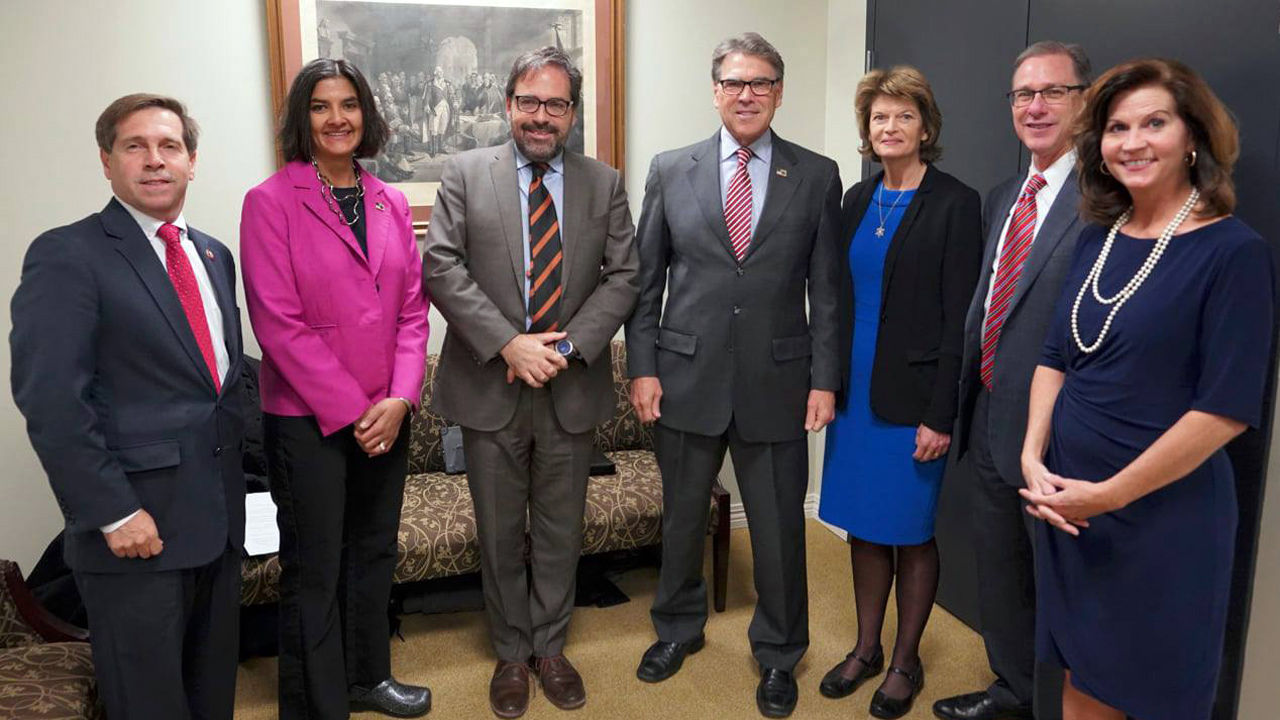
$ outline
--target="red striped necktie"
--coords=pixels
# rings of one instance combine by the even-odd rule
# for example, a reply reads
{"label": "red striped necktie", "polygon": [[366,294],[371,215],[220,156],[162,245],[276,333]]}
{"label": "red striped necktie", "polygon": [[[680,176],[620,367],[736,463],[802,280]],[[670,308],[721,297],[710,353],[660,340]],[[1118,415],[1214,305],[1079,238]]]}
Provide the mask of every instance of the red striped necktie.
{"label": "red striped necktie", "polygon": [[168,274],[180,301],[201,353],[211,375],[216,391],[220,391],[221,387],[212,340],[203,302],[194,272],[187,256],[181,245],[181,231],[177,226],[165,222],[159,229],[157,234],[165,243],[165,255]]}
{"label": "red striped necktie", "polygon": [[543,180],[550,166],[546,163],[536,162],[531,165],[533,175],[528,194],[530,259],[530,276],[528,309],[531,333],[551,332],[558,329],[560,317],[559,302],[562,295],[561,276],[562,249],[560,231],[556,210],[550,193]]}
{"label": "red striped necktie", "polygon": [[1045,177],[1037,173],[1031,177],[1018,200],[1008,229],[998,262],[995,280],[991,293],[982,335],[980,374],[983,383],[990,390],[992,386],[995,354],[1002,328],[1010,307],[1010,303],[1033,242],[1037,218],[1036,195],[1046,184]]}
{"label": "red striped necktie", "polygon": [[736,152],[738,162],[736,170],[730,182],[725,202],[724,213],[734,255],[739,263],[743,261],[749,247],[752,233],[753,207],[753,199],[751,179],[747,169],[748,162],[754,153],[747,147],[740,147]]}

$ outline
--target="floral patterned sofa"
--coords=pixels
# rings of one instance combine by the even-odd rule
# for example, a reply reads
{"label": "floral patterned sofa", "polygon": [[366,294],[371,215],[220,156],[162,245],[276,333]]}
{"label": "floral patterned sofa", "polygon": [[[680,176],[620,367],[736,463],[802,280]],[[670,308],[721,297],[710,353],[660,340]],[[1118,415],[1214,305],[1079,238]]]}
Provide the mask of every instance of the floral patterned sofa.
{"label": "floral patterned sofa", "polygon": [[0,559],[0,718],[20,720],[59,720],[77,718],[99,720],[105,716],[99,698],[86,631],[66,624],[44,611],[27,588],[16,563]]}
{"label": "floral patterned sofa", "polygon": [[[409,467],[398,537],[399,557],[393,578],[398,584],[479,572],[480,562],[475,515],[465,475],[446,475],[440,433],[447,421],[425,409],[414,418],[411,433]],[[612,356],[616,409],[612,420],[596,429],[596,443],[617,466],[617,474],[592,477],[588,486],[583,545],[583,555],[651,546],[660,542],[662,509],[662,481],[653,453],[652,431],[641,424],[629,403],[624,343],[614,340]],[[711,502],[708,530],[713,534],[713,588],[716,611],[725,609],[729,539],[729,496],[717,482]],[[276,555],[246,558],[243,564],[242,605],[277,602],[280,567]],[[427,360],[423,388],[424,409],[431,395],[438,358],[432,354]]]}

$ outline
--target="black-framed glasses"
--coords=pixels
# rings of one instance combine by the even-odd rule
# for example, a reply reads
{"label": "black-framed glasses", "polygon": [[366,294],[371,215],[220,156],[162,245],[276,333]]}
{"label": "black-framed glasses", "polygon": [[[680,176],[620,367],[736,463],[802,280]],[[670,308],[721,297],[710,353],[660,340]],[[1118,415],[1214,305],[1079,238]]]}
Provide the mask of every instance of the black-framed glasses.
{"label": "black-framed glasses", "polygon": [[1014,90],[1006,94],[1012,107],[1023,107],[1032,103],[1036,95],[1040,95],[1047,104],[1064,104],[1072,91],[1084,90],[1087,86],[1081,85],[1053,85],[1040,90],[1022,89]]}
{"label": "black-framed glasses", "polygon": [[545,107],[547,114],[553,117],[561,117],[567,114],[573,105],[571,101],[560,98],[551,98],[547,100],[541,100],[535,96],[525,95],[518,95],[513,98],[517,109],[523,113],[532,114],[537,113],[540,107]]}
{"label": "black-framed glasses", "polygon": [[736,96],[741,94],[745,88],[749,86],[753,95],[760,96],[768,95],[774,87],[781,80],[773,79],[760,78],[750,81],[746,81],[735,79],[721,79],[718,83],[725,94]]}

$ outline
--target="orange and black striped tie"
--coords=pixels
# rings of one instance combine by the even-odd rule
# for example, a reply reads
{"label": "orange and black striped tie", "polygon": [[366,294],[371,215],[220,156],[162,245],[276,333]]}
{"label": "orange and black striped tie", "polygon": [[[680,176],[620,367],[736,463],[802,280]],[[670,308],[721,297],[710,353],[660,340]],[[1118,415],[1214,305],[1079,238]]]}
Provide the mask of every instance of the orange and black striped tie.
{"label": "orange and black striped tie", "polygon": [[546,163],[538,162],[532,164],[533,177],[528,192],[530,259],[530,277],[528,307],[531,333],[551,332],[559,329],[560,313],[560,301],[562,294],[561,275],[562,249],[559,223],[551,194],[543,182],[543,177],[550,167]]}

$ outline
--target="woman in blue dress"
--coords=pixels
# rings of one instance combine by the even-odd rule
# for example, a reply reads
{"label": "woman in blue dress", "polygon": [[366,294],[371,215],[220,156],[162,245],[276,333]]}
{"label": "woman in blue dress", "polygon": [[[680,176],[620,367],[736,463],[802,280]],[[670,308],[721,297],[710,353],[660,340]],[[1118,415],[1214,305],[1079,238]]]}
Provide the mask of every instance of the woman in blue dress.
{"label": "woman in blue dress", "polygon": [[819,690],[828,697],[845,697],[886,665],[880,639],[889,592],[897,579],[898,634],[887,674],[871,701],[870,712],[880,718],[897,718],[908,712],[925,679],[917,649],[934,600],[939,572],[938,552],[933,537],[936,504],[956,410],[964,318],[979,272],[981,249],[980,202],[976,192],[931,165],[940,155],[941,116],[925,78],[912,67],[870,72],[858,85],[855,103],[864,156],[883,164],[883,172],[850,188],[843,201],[847,264],[841,311],[841,337],[846,379],[833,424],[827,430],[820,519],[848,532],[858,628],[857,645],[824,677]]}
{"label": "woman in blue dress", "polygon": [[1037,653],[1069,669],[1063,697],[1064,720],[1204,720],[1210,717],[1223,645],[1237,517],[1234,477],[1223,445],[1261,418],[1272,328],[1273,274],[1268,243],[1231,214],[1235,200],[1230,173],[1238,151],[1237,131],[1227,111],[1200,77],[1174,60],[1138,60],[1111,69],[1088,90],[1077,143],[1084,216],[1098,224],[1083,233],[1031,388],[1028,429],[1022,459],[1030,514],[1045,521],[1037,530]]}

